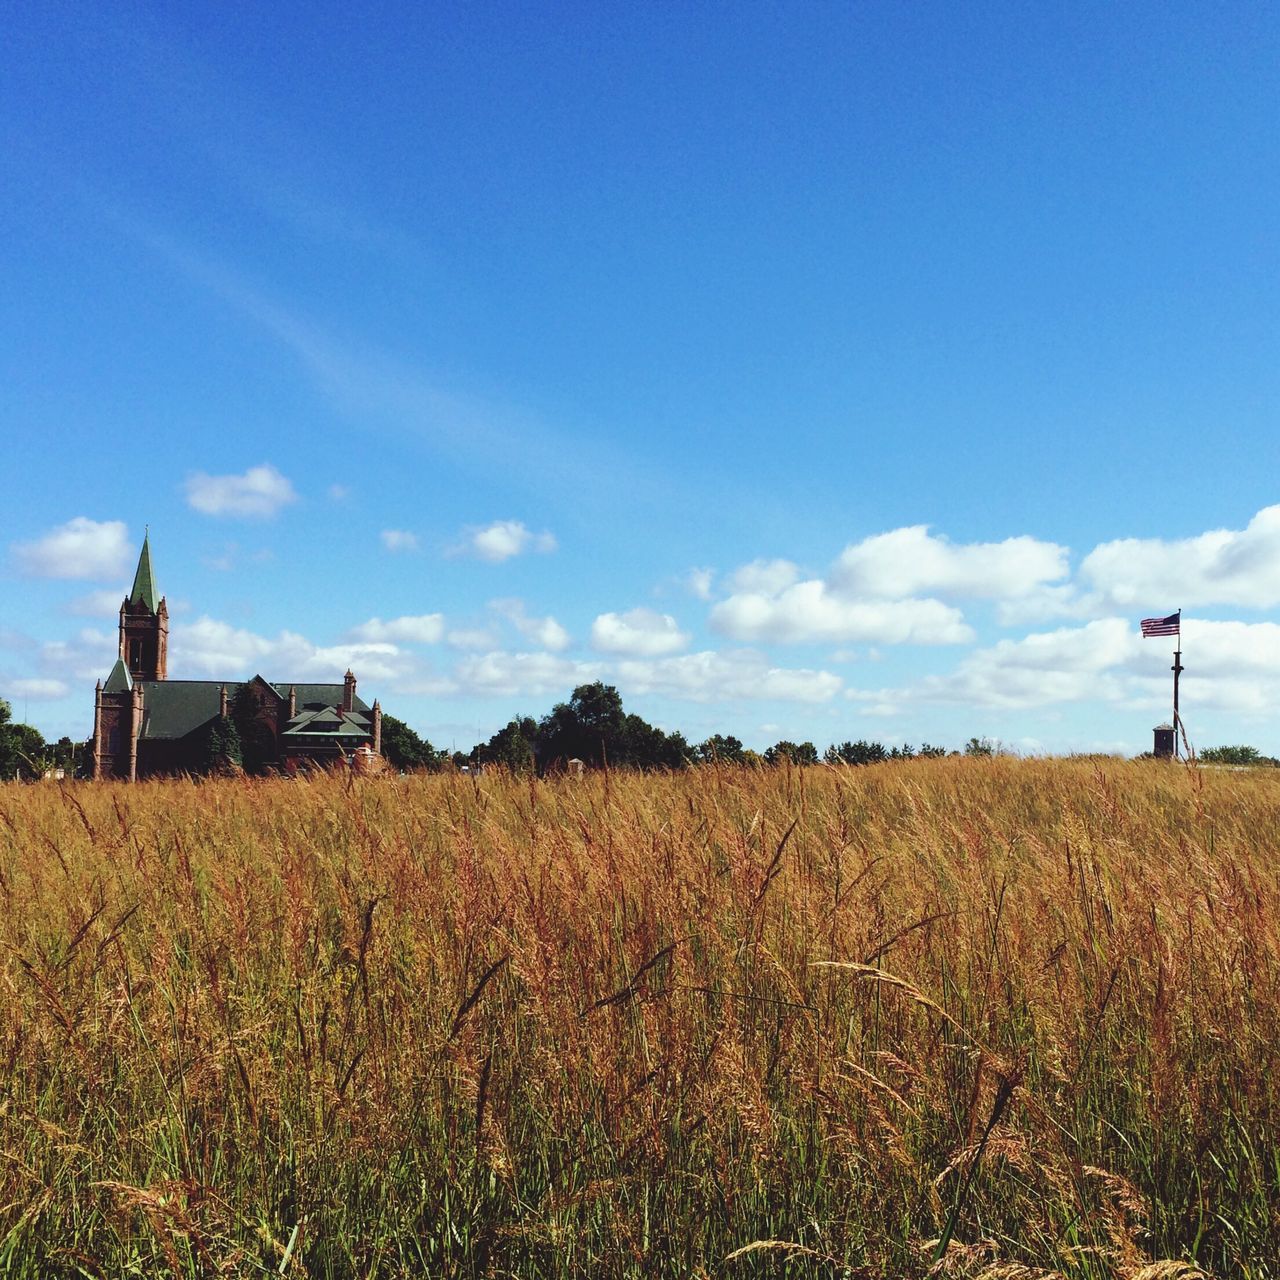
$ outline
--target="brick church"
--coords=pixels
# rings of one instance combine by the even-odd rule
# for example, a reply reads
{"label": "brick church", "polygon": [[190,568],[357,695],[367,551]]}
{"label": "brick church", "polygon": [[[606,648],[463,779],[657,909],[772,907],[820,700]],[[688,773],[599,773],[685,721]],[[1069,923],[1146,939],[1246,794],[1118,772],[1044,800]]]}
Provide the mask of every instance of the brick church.
{"label": "brick church", "polygon": [[212,733],[234,717],[247,763],[288,772],[314,765],[375,762],[381,753],[381,708],[376,700],[371,707],[358,697],[356,676],[348,669],[343,682],[324,684],[265,680],[260,674],[247,681],[168,680],[167,675],[168,614],[165,599],[157,595],[148,538],[144,540],[133,584],[119,611],[119,656],[106,681],[96,685],[92,746],[94,779],[135,779],[158,775],[201,772],[208,766]]}

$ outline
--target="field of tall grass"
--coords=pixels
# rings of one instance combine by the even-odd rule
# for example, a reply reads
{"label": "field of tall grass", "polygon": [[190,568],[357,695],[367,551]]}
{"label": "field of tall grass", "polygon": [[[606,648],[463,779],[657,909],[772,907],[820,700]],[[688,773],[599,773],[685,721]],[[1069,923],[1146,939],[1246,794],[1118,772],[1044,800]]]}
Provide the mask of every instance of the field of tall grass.
{"label": "field of tall grass", "polygon": [[0,787],[0,1276],[69,1276],[976,1277],[999,1279],[1280,1276],[1280,776],[1143,762],[944,759],[852,769],[702,769],[674,776],[604,775],[545,781],[465,776]]}

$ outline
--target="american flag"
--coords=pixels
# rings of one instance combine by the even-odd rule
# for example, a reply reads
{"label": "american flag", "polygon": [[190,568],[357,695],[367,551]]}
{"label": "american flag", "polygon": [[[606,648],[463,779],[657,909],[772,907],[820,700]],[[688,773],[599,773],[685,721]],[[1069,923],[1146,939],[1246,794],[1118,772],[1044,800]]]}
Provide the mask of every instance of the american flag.
{"label": "american flag", "polygon": [[1180,610],[1165,617],[1147,618],[1141,621],[1141,630],[1144,638],[1180,635]]}

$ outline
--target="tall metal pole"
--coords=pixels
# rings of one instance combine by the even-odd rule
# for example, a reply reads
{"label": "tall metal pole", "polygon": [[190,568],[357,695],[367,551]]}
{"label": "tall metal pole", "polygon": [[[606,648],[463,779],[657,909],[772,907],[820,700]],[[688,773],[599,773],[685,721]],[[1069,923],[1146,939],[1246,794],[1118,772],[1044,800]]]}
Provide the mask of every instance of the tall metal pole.
{"label": "tall metal pole", "polygon": [[1183,668],[1181,661],[1180,610],[1179,617],[1178,643],[1174,656],[1174,663],[1172,669],[1174,678],[1173,685],[1173,718],[1175,758],[1180,757],[1179,738],[1181,731],[1179,712],[1179,678]]}

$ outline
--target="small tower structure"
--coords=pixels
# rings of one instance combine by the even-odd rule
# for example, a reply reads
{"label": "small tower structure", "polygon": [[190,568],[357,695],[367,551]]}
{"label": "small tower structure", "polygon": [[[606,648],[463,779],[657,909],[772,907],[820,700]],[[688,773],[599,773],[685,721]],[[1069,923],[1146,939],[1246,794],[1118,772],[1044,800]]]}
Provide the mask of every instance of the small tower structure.
{"label": "small tower structure", "polygon": [[95,693],[95,706],[93,775],[95,779],[112,777],[134,780],[137,775],[137,745],[143,710],[143,691],[130,674],[123,658],[118,658],[104,685],[100,681]]}
{"label": "small tower structure", "polygon": [[119,617],[119,646],[118,655],[135,681],[154,681],[167,679],[167,646],[169,623],[166,600],[157,593],[151,560],[148,534],[144,539],[131,591],[122,602]]}

